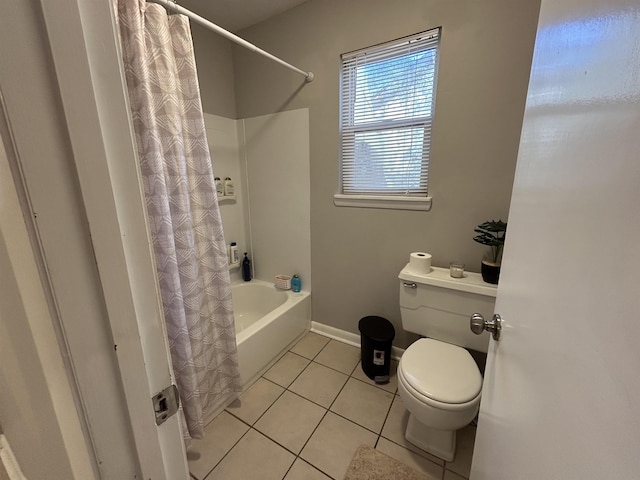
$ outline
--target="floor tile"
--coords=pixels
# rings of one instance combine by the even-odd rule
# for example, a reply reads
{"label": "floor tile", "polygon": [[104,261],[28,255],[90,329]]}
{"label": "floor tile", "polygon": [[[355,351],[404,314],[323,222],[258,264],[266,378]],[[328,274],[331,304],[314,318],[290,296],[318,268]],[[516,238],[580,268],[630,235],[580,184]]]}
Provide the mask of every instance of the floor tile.
{"label": "floor tile", "polygon": [[441,480],[443,473],[443,467],[419,455],[384,438],[380,438],[376,447],[376,449],[410,467],[431,477],[435,480]]}
{"label": "floor tile", "polygon": [[295,379],[306,367],[310,363],[309,359],[293,353],[288,352],[269,369],[263,376],[267,379],[285,388],[289,386]]}
{"label": "floor tile", "polygon": [[283,392],[283,388],[267,380],[261,378],[227,408],[230,413],[251,425],[257,421],[260,416],[264,413]]}
{"label": "floor tile", "polygon": [[285,480],[331,480],[331,478],[327,476],[298,457],[284,479]]}
{"label": "floor tile", "polygon": [[390,367],[390,378],[388,383],[380,384],[376,383],[365,374],[361,366],[360,362],[351,375],[351,376],[360,380],[366,383],[377,387],[387,391],[391,393],[396,393],[397,389],[397,379],[396,374],[398,362],[392,359]]}
{"label": "floor tile", "polygon": [[193,439],[190,446],[187,451],[187,456],[190,473],[199,480],[204,479],[209,473],[245,433],[249,428],[247,425],[226,412],[221,412],[205,429],[205,434],[202,440]]}
{"label": "floor tile", "polygon": [[311,362],[298,378],[292,384],[288,389],[326,408],[328,408],[337,396],[340,390],[346,382],[348,377],[341,373],[324,366]]}
{"label": "floor tile", "polygon": [[459,475],[454,473],[447,470],[446,469],[444,475],[443,479],[446,480],[466,480],[465,478]]}
{"label": "floor tile", "polygon": [[462,429],[458,430],[456,436],[456,454],[453,462],[446,462],[446,468],[466,478],[469,478],[473,453],[476,430],[476,426],[468,425]]}
{"label": "floor tile", "polygon": [[377,436],[373,433],[355,424],[332,413],[328,412],[301,453],[302,458],[335,479],[342,479],[357,448],[363,444],[374,446]]}
{"label": "floor tile", "polygon": [[295,460],[295,456],[252,428],[218,465],[207,478],[207,480],[246,480],[250,479],[273,480],[281,480]]}
{"label": "floor tile", "polygon": [[309,359],[313,359],[324,347],[328,343],[330,339],[312,332],[310,332],[302,338],[290,351]]}
{"label": "floor tile", "polygon": [[281,445],[298,454],[317,426],[327,410],[293,393],[286,391],[267,411],[253,427]]}
{"label": "floor tile", "polygon": [[444,461],[437,457],[428,453],[408,442],[405,438],[405,434],[409,413],[404,406],[399,395],[395,395],[390,411],[381,433],[383,437],[420,455],[440,465],[444,465]]}
{"label": "floor tile", "polygon": [[313,360],[319,363],[349,375],[353,372],[353,371],[360,359],[360,349],[356,347],[346,344],[336,340],[331,340]]}
{"label": "floor tile", "polygon": [[380,433],[392,402],[394,398],[393,394],[362,382],[353,378],[350,378],[340,393],[331,407],[332,411],[356,423],[377,433]]}

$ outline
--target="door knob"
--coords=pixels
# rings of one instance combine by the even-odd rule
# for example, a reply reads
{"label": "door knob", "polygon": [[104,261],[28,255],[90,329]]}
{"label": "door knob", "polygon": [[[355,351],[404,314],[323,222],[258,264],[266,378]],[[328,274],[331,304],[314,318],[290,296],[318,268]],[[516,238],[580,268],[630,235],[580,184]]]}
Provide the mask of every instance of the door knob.
{"label": "door knob", "polygon": [[491,320],[485,320],[482,314],[478,313],[474,313],[470,318],[470,328],[474,334],[480,335],[484,330],[491,332],[494,340],[498,341],[500,339],[501,327],[502,320],[500,314],[494,314]]}

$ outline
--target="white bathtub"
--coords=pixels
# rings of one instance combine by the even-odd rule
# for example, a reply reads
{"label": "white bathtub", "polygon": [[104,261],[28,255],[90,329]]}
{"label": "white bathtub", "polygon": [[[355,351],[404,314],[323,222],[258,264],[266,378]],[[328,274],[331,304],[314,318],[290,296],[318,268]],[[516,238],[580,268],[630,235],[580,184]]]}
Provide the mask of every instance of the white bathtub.
{"label": "white bathtub", "polygon": [[248,282],[234,283],[232,288],[240,373],[245,388],[252,384],[261,375],[296,341],[309,330],[311,325],[310,312],[310,292],[304,291],[296,293],[276,289],[273,284],[257,280]]}

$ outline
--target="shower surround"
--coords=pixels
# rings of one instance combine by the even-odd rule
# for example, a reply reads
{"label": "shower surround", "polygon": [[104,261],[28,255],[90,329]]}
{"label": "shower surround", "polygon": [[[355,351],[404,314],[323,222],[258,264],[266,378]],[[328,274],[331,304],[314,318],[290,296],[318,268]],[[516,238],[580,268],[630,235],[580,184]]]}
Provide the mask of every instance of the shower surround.
{"label": "shower surround", "polygon": [[309,135],[308,109],[302,109],[251,118],[236,120],[205,114],[205,123],[215,177],[232,177],[236,189],[234,198],[220,198],[219,202],[226,243],[237,242],[241,258],[246,251],[252,260],[255,288],[244,289],[239,268],[230,270],[233,285],[234,294],[234,306],[237,326],[249,307],[268,289],[274,298],[280,293],[273,288],[275,274],[299,274],[302,280],[303,295],[286,299],[284,303],[261,313],[255,324],[237,335],[240,370],[245,388],[296,338],[310,328],[311,290]]}

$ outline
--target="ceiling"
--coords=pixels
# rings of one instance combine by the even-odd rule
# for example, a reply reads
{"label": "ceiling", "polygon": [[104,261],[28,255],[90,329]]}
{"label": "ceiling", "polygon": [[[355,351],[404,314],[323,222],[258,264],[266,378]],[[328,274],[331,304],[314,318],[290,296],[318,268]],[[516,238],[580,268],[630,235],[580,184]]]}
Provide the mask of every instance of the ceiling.
{"label": "ceiling", "polygon": [[303,3],[308,0],[178,0],[177,3],[187,9],[228,30],[234,32],[263,21],[267,19]]}

